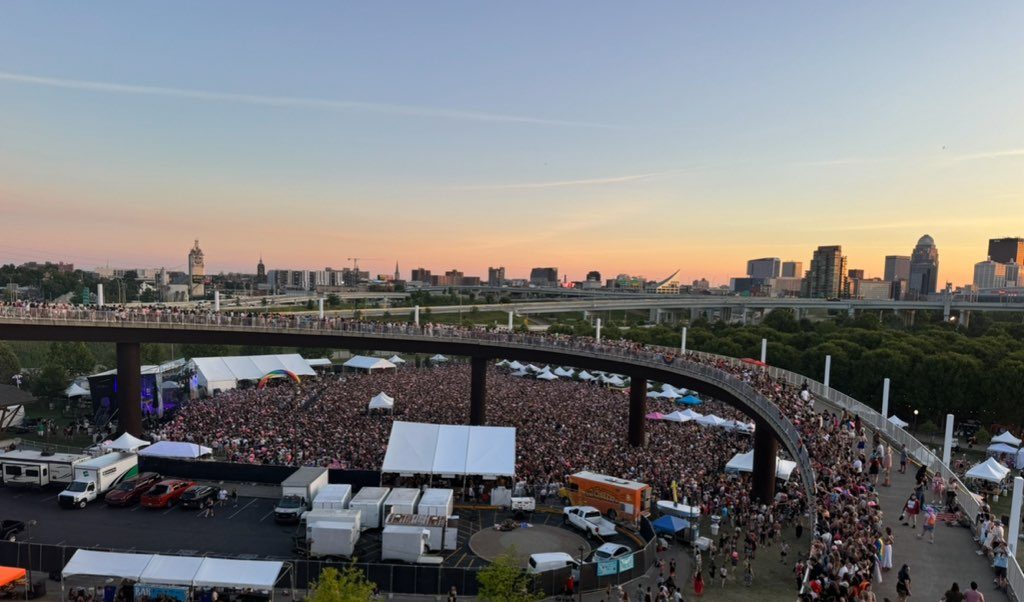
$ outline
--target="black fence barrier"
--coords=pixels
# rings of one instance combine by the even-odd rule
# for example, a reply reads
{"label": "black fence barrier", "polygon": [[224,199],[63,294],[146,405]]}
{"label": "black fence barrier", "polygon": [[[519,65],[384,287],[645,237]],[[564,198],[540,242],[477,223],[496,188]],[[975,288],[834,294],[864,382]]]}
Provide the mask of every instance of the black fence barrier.
{"label": "black fence barrier", "polygon": [[[197,461],[139,456],[139,472],[153,472],[185,479],[255,483],[279,484],[296,471],[297,467],[220,462]],[[329,483],[342,484],[350,484],[356,487],[379,486],[381,476],[380,471],[329,469]]]}

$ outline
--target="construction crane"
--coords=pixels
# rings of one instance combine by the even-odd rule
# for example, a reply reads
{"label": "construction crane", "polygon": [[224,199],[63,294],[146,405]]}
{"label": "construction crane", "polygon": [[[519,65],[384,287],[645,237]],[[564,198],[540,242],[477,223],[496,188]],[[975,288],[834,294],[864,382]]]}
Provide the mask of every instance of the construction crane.
{"label": "construction crane", "polygon": [[375,260],[379,258],[375,258],[369,257],[371,258],[357,257],[350,257],[346,259],[353,262],[353,267],[354,271],[358,272],[359,268],[358,261],[361,259]]}

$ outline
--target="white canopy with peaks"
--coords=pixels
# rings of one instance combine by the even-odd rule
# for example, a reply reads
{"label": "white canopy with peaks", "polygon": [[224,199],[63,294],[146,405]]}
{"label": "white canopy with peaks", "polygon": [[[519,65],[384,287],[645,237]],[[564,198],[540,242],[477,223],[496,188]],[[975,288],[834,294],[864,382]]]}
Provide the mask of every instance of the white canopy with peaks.
{"label": "white canopy with peaks", "polygon": [[994,459],[990,457],[985,461],[969,469],[965,475],[966,478],[974,478],[998,483],[1003,481],[1010,471],[1010,469],[1004,466]]}
{"label": "white canopy with peaks", "polygon": [[392,357],[387,360],[391,362],[391,363],[397,365],[406,363],[406,360],[405,360],[396,354],[392,356]]}
{"label": "white canopy with peaks", "polygon": [[683,423],[689,421],[694,419],[686,416],[684,412],[679,411],[675,411],[671,413],[664,416],[663,419],[664,420]]}
{"label": "white canopy with peaks", "polygon": [[210,357],[192,358],[191,363],[196,373],[198,385],[205,387],[207,391],[235,389],[240,380],[258,381],[269,373],[278,370],[284,370],[300,376],[312,376],[316,374],[307,360],[298,354],[281,354],[274,355]]}
{"label": "white canopy with peaks", "polygon": [[[747,452],[735,455],[727,464],[725,470],[728,472],[752,472],[754,452],[752,450]],[[797,464],[795,462],[777,458],[776,465],[776,473],[778,478],[788,481]]]}
{"label": "white canopy with peaks", "polygon": [[378,409],[393,409],[394,405],[394,399],[383,392],[381,392],[370,400],[368,407],[369,410]]}
{"label": "white canopy with peaks", "polygon": [[553,373],[558,376],[563,377],[573,377],[576,372],[572,369],[566,369],[561,367],[557,367]]}
{"label": "white canopy with peaks", "polygon": [[85,396],[90,395],[90,391],[84,388],[76,383],[72,383],[70,386],[65,389],[65,394],[68,398]]}
{"label": "white canopy with peaks", "polygon": [[994,444],[1001,443],[1016,447],[1021,447],[1022,440],[1016,437],[1007,431],[991,439],[990,443]]}
{"label": "white canopy with peaks", "polygon": [[696,420],[702,418],[703,414],[700,413],[688,408],[682,412],[682,415],[690,419]]}
{"label": "white canopy with peaks", "polygon": [[195,459],[212,453],[211,448],[188,442],[160,441],[138,451],[139,456],[163,457],[170,458]]}
{"label": "white canopy with peaks", "polygon": [[449,361],[447,357],[441,354],[436,354],[428,359],[433,362],[444,362]]}
{"label": "white canopy with peaks", "polygon": [[344,362],[343,366],[348,368],[372,371],[382,369],[393,369],[397,366],[387,359],[374,357],[357,355]]}
{"label": "white canopy with peaks", "polygon": [[584,370],[584,371],[580,372],[578,377],[582,380],[587,381],[593,380],[598,377],[596,377]]}
{"label": "white canopy with peaks", "polygon": [[549,381],[558,379],[558,376],[547,370],[544,370],[536,375],[536,378],[539,379]]}
{"label": "white canopy with peaks", "polygon": [[79,576],[127,579],[150,584],[268,590],[274,588],[284,564],[278,561],[262,561],[120,553],[78,549],[62,570],[62,578]]}
{"label": "white canopy with peaks", "polygon": [[696,419],[697,423],[706,426],[723,426],[726,422],[725,420],[713,414],[710,414]]}
{"label": "white canopy with peaks", "polygon": [[900,428],[905,428],[910,425],[895,415],[893,415],[888,418],[889,422]]}
{"label": "white canopy with peaks", "polygon": [[453,425],[443,425],[395,421],[392,427],[382,469],[383,473],[481,475],[486,477],[513,476],[515,471],[515,428]]}
{"label": "white canopy with peaks", "polygon": [[994,443],[988,447],[986,451],[991,454],[1003,453],[1004,454],[1015,454],[1018,452],[1018,448],[1004,443]]}
{"label": "white canopy with peaks", "polygon": [[150,442],[135,437],[126,431],[125,433],[103,447],[113,451],[118,451],[133,452],[150,445]]}

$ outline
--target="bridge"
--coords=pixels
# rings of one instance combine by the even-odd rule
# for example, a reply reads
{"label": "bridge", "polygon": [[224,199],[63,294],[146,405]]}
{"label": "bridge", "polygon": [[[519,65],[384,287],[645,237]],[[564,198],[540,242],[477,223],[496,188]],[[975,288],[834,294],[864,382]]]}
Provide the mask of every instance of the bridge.
{"label": "bridge", "polygon": [[119,429],[141,437],[141,343],[220,344],[350,348],[417,353],[442,353],[471,358],[470,425],[480,425],[486,422],[486,367],[490,360],[500,358],[548,363],[623,374],[630,376],[628,442],[637,447],[645,444],[647,382],[651,380],[697,391],[734,406],[755,420],[754,443],[753,496],[766,501],[775,493],[776,460],[780,442],[797,464],[809,500],[814,498],[814,472],[794,426],[773,403],[747,383],[728,372],[678,356],[574,339],[450,329],[433,330],[409,324],[391,325],[302,318],[231,317],[219,314],[136,314],[99,310],[52,311],[44,309],[21,311],[14,307],[0,310],[0,339],[47,341],[90,341],[115,343],[117,352]]}

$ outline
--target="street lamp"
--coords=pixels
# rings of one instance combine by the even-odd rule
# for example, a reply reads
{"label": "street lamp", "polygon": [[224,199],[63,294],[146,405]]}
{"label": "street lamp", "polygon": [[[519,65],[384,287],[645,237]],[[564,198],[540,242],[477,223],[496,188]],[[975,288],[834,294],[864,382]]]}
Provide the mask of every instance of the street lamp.
{"label": "street lamp", "polygon": [[919,409],[914,409],[913,413],[914,415],[914,430],[916,433],[917,429],[917,422],[919,413]]}
{"label": "street lamp", "polygon": [[577,580],[576,586],[578,594],[578,598],[579,602],[582,602],[583,596],[581,581],[582,573],[582,569],[584,561],[584,553],[585,549],[582,545],[578,547],[580,562],[580,567],[578,572],[579,576]]}
{"label": "street lamp", "polygon": [[28,543],[28,570],[26,574],[26,600],[29,600],[29,593],[31,589],[35,589],[32,586],[32,563],[31,532],[31,528],[37,524],[37,520],[31,520],[26,523],[26,539]]}

